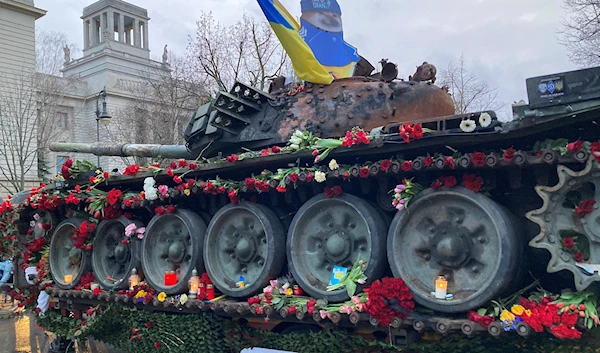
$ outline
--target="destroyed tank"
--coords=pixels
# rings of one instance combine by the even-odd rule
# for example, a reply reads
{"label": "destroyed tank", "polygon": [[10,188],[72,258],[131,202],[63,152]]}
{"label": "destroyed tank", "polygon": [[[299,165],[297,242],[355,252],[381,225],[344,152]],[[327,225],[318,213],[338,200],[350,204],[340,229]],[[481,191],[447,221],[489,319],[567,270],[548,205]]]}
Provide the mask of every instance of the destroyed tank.
{"label": "destroyed tank", "polygon": [[[110,174],[105,180],[93,171],[47,186],[44,192],[77,198],[76,190],[92,185],[100,191],[122,190],[115,202],[119,217],[101,214],[90,248],[75,246],[82,223],[87,221],[94,198],[65,201],[49,212],[25,206],[22,219],[50,225],[28,238],[45,237],[50,241],[49,262],[53,285],[46,289],[60,308],[64,301],[89,303],[93,294],[75,289],[90,270],[105,292],[97,300],[128,302],[131,298],[113,291],[126,289],[133,269],[155,290],[171,296],[188,292],[188,282],[194,271],[207,274],[218,291],[229,298],[216,304],[193,299],[187,302],[185,311],[213,310],[229,316],[256,315],[256,309],[245,300],[262,291],[275,277],[288,274],[307,295],[333,303],[349,300],[347,289],[327,290],[334,268],[349,268],[364,259],[366,283],[357,285],[359,290],[385,276],[403,278],[417,303],[433,312],[426,320],[420,315],[393,322],[395,328],[408,324],[420,331],[429,326],[443,334],[454,328],[470,334],[478,327],[466,320],[450,321],[488,304],[492,300],[516,291],[534,275],[546,288],[558,291],[568,288],[582,291],[600,280],[595,264],[600,263],[600,209],[587,200],[599,200],[600,176],[598,141],[600,109],[599,68],[527,79],[529,103],[514,104],[512,121],[500,122],[493,111],[455,115],[453,101],[447,90],[429,81],[405,81],[379,75],[337,79],[331,85],[275,86],[267,93],[239,82],[196,111],[185,132],[186,146],[170,146],[102,143],[88,144],[57,143],[50,146],[52,151],[175,159],[170,168],[151,167],[123,175]],[[441,276],[447,283],[448,298],[435,298],[435,281]],[[292,318],[282,310],[280,321],[314,321],[302,312]],[[366,320],[377,328],[377,320],[357,315],[349,319],[354,326]],[[346,138],[346,145],[327,149],[329,141]],[[167,271],[176,271],[176,281],[167,285],[164,276]],[[576,246],[566,247],[563,238],[579,236]],[[300,148],[304,138],[317,143],[314,148]],[[147,303],[149,311],[163,305],[156,300]],[[169,187],[152,198],[156,185]],[[363,130],[371,132],[366,141],[357,139]],[[496,325],[490,332],[500,335],[502,329]],[[407,196],[406,187],[416,194]],[[144,240],[133,239],[140,233]]]}

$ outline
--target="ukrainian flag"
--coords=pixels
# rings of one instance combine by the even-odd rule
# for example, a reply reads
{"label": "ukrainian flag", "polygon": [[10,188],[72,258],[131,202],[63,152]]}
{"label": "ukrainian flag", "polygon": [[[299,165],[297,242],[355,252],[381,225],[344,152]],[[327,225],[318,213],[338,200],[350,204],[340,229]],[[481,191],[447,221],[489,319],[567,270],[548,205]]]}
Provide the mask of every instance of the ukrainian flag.
{"label": "ukrainian flag", "polygon": [[300,26],[293,17],[278,0],[257,0],[272,28],[291,60],[295,73],[300,79],[317,84],[330,84],[334,79],[325,68],[318,62],[309,46],[298,33]]}

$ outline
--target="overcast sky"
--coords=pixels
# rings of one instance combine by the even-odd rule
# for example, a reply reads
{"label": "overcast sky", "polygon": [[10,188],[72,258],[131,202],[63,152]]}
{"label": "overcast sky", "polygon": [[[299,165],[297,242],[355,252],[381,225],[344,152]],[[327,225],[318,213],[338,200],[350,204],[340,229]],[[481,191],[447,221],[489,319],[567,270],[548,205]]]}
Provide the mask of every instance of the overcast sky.
{"label": "overcast sky", "polygon": [[[374,64],[384,57],[399,64],[400,77],[406,78],[414,72],[415,66],[426,60],[441,69],[464,53],[468,68],[492,86],[498,88],[501,101],[506,103],[504,111],[510,111],[510,102],[526,99],[525,78],[576,69],[568,59],[566,49],[557,42],[557,32],[564,14],[561,0],[368,0],[338,0],[342,9],[346,41],[358,48],[360,54]],[[217,19],[225,24],[235,23],[246,12],[261,19],[265,18],[255,0],[133,0],[128,1],[147,9],[150,17],[149,32],[151,55],[157,58],[162,55],[162,47],[167,43],[171,50],[181,53],[185,51],[188,39],[195,31],[195,21],[201,11],[212,11]],[[36,22],[40,29],[64,32],[79,48],[83,46],[81,17],[83,7],[95,2],[91,0],[35,0],[36,6],[48,11],[46,16]],[[300,16],[300,0],[280,0],[293,15]]]}

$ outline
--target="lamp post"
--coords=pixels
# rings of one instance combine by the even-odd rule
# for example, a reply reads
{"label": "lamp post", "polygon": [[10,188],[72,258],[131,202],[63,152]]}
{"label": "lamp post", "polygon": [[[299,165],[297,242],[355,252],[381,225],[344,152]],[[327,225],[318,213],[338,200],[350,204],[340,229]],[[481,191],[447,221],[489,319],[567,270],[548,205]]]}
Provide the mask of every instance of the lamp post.
{"label": "lamp post", "polygon": [[[95,115],[96,113],[97,129],[97,142],[100,142],[100,124],[107,126],[110,122],[111,117],[108,113],[106,109],[107,104],[106,101],[107,92],[106,94],[106,86],[104,89],[98,93],[96,101],[96,110]],[[99,102],[101,96],[102,98],[102,111],[100,111]],[[100,156],[98,156],[98,167],[100,167]]]}

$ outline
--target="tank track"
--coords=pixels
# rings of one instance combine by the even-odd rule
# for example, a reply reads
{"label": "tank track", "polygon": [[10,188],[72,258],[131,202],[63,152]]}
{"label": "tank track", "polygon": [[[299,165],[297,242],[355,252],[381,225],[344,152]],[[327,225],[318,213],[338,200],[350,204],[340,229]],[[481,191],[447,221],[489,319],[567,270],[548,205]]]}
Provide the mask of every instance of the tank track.
{"label": "tank track", "polygon": [[[294,315],[287,315],[286,308],[278,311],[272,307],[266,307],[264,315],[269,318],[269,323],[274,326],[282,322],[325,325],[332,324],[336,326],[360,330],[389,332],[389,330],[408,329],[419,333],[432,332],[442,335],[461,332],[465,335],[469,336],[486,333],[494,337],[499,337],[505,335],[518,335],[524,337],[535,336],[536,332],[528,325],[522,322],[514,332],[506,332],[499,321],[495,321],[487,329],[479,324],[466,319],[460,319],[444,316],[432,316],[422,315],[418,318],[410,317],[403,319],[397,317],[393,319],[389,327],[380,325],[378,321],[366,313],[360,313],[354,312],[350,314],[333,313],[330,318],[322,319],[319,314],[309,315],[299,311]],[[162,303],[155,299],[150,303],[136,304],[126,295],[115,294],[104,292],[97,297],[88,291],[63,290],[56,288],[50,287],[45,290],[53,299],[54,307],[49,309],[61,311],[64,317],[73,312],[75,318],[84,318],[85,310],[91,306],[104,305],[115,303],[127,306],[135,306],[139,309],[169,313],[183,313],[188,314],[211,313],[221,316],[239,319],[243,318],[248,319],[262,317],[256,314],[256,304],[250,305],[248,303],[224,299],[214,302],[190,299],[185,304],[165,302]],[[577,324],[580,330],[586,330],[581,321]]]}

